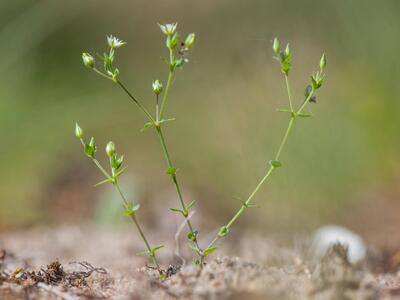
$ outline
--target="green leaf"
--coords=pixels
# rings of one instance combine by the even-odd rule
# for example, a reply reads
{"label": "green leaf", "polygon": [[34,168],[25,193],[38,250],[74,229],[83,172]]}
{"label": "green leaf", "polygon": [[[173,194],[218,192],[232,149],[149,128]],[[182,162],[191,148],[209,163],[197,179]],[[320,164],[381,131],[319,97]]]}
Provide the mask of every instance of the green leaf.
{"label": "green leaf", "polygon": [[311,114],[299,113],[298,112],[297,116],[302,117],[312,117],[312,115]]}
{"label": "green leaf", "polygon": [[259,207],[259,206],[252,203],[241,202],[243,203],[243,206],[247,207],[245,208],[250,208]]}
{"label": "green leaf", "polygon": [[218,236],[223,237],[224,237],[229,233],[229,229],[225,226],[222,226],[219,231],[218,234]]}
{"label": "green leaf", "polygon": [[288,109],[276,109],[276,111],[281,112],[292,113],[292,111]]}
{"label": "green leaf", "polygon": [[217,247],[216,246],[213,246],[209,247],[203,251],[204,256],[207,256],[217,250]]}
{"label": "green leaf", "polygon": [[175,208],[170,208],[170,209],[172,212],[183,213],[182,210]]}
{"label": "green leaf", "polygon": [[124,173],[127,168],[127,166],[123,168],[114,175],[114,178],[117,178]]}
{"label": "green leaf", "polygon": [[124,212],[124,215],[127,216],[131,216],[135,214],[139,209],[140,208],[140,204],[135,204],[134,206],[131,202],[126,208]]}
{"label": "green leaf", "polygon": [[150,255],[150,251],[146,250],[147,251],[143,251],[141,252],[135,254],[141,256],[147,255]]}
{"label": "green leaf", "polygon": [[159,121],[160,124],[168,122],[174,121],[177,119],[175,118],[172,118],[168,119],[163,119]]}
{"label": "green leaf", "polygon": [[194,250],[196,252],[200,252],[200,249],[194,244],[189,244],[190,248]]}
{"label": "green leaf", "polygon": [[276,160],[272,160],[269,162],[272,167],[277,168],[281,167],[282,165],[282,163],[280,161]]}
{"label": "green leaf", "polygon": [[169,167],[166,172],[167,174],[171,175],[175,175],[177,171],[177,169],[173,167]]}
{"label": "green leaf", "polygon": [[154,257],[156,252],[165,246],[163,245],[159,245],[154,247],[153,247],[150,252],[150,256]]}
{"label": "green leaf", "polygon": [[187,211],[189,211],[194,205],[196,201],[197,200],[193,200],[193,201],[189,203],[186,207]]}
{"label": "green leaf", "polygon": [[97,187],[104,184],[109,182],[112,183],[113,183],[113,178],[108,178],[95,184],[94,186]]}
{"label": "green leaf", "polygon": [[140,130],[142,131],[146,130],[146,129],[154,127],[154,123],[152,122],[147,122],[143,125],[145,126]]}

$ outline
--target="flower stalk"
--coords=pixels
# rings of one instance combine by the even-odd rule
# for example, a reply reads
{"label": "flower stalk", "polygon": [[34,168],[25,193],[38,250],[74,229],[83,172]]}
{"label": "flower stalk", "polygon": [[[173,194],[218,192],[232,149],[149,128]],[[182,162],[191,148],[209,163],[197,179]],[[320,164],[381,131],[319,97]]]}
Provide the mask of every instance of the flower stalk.
{"label": "flower stalk", "polygon": [[95,156],[97,152],[97,147],[93,138],[87,144],[84,139],[83,132],[80,126],[76,123],[75,134],[80,141],[86,154],[93,162],[100,171],[104,175],[105,179],[96,184],[95,186],[99,186],[110,182],[115,188],[122,201],[122,204],[124,208],[124,215],[130,218],[134,224],[147,250],[141,253],[148,255],[158,271],[161,279],[165,277],[165,272],[161,267],[156,256],[156,251],[162,248],[163,246],[152,247],[147,239],[141,226],[137,219],[136,214],[140,207],[140,205],[129,202],[120,187],[118,179],[122,175],[126,168],[127,167],[121,169],[123,160],[123,156],[118,156],[115,149],[115,145],[113,142],[109,142],[106,147],[106,153],[109,158],[111,174],[102,166]]}

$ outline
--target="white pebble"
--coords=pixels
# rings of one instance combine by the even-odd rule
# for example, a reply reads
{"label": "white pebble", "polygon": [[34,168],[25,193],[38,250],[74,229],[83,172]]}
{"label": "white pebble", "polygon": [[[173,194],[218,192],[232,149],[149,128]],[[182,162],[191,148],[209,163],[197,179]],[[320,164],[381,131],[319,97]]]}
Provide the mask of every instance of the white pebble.
{"label": "white pebble", "polygon": [[366,254],[366,247],[362,238],[357,234],[344,227],[336,225],[328,225],[321,227],[315,231],[312,237],[311,248],[311,252],[315,258],[319,259],[326,254],[327,250],[334,244],[339,243],[348,248],[348,258],[351,263],[356,263],[361,261],[365,258]]}

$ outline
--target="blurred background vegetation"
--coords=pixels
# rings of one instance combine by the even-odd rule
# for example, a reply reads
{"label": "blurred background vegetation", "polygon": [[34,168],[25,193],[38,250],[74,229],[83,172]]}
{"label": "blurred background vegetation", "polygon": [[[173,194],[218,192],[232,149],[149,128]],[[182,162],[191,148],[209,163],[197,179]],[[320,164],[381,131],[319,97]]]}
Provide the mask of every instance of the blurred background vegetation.
{"label": "blurred background vegetation", "polygon": [[310,106],[315,117],[299,121],[282,156],[283,166],[256,197],[261,208],[246,215],[239,227],[251,226],[267,231],[304,231],[325,223],[343,223],[360,231],[393,230],[399,225],[400,108],[399,97],[400,2],[395,0],[380,2],[371,0],[301,1],[277,0],[237,1],[160,1],[46,0],[38,1],[3,1],[0,5],[0,50],[2,70],[0,84],[0,227],[6,228],[36,224],[54,224],[92,221],[109,222],[120,203],[104,187],[92,188],[101,175],[84,156],[74,134],[74,125],[77,120],[88,135],[95,135],[101,150],[108,140],[114,140],[120,152],[124,153],[129,167],[126,185],[135,199],[141,203],[149,224],[156,225],[149,213],[152,206],[160,213],[176,202],[172,186],[164,171],[166,167],[154,131],[140,132],[145,119],[118,87],[85,69],[81,61],[81,51],[100,52],[106,49],[106,34],[114,34],[129,43],[118,52],[117,63],[124,81],[149,108],[154,106],[150,82],[158,78],[165,82],[168,70],[160,58],[167,55],[162,34],[156,24],[177,21],[183,35],[195,31],[197,40],[188,65],[177,76],[174,82],[167,116],[178,118],[166,128],[167,139],[188,199],[196,199],[199,213],[208,228],[227,219],[239,205],[235,197],[246,197],[264,173],[268,162],[275,152],[287,122],[287,116],[274,110],[287,104],[284,82],[277,63],[272,59],[271,41],[275,35],[294,49],[294,67],[291,74],[293,90],[298,103],[302,101],[304,88],[312,71],[316,70],[321,53],[325,51],[328,57],[327,78],[315,105]]}

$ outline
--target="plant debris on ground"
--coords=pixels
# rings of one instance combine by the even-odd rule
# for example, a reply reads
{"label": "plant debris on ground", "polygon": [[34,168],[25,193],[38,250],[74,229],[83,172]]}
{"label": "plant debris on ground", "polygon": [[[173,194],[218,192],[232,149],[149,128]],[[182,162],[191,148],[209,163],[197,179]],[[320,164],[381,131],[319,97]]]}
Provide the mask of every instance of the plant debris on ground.
{"label": "plant debris on ground", "polygon": [[[335,299],[400,299],[400,269],[394,264],[387,266],[387,261],[396,261],[397,250],[389,257],[384,257],[388,252],[371,251],[366,261],[356,265],[349,263],[346,249],[340,245],[335,245],[319,260],[315,261],[307,252],[307,241],[304,237],[304,245],[279,245],[278,242],[265,237],[242,235],[240,244],[233,240],[220,250],[224,256],[212,260],[202,269],[188,263],[180,267],[179,264],[167,266],[173,255],[160,257],[169,278],[160,281],[157,271],[148,267],[141,267],[146,259],[135,255],[135,247],[140,247],[140,240],[126,239],[130,229],[112,230],[108,231],[91,228],[62,227],[57,229],[34,229],[26,232],[5,234],[0,237],[0,299],[133,299],[137,300],[190,299],[208,300],[221,299],[235,300],[240,299]],[[233,257],[233,252],[241,257]],[[58,243],[54,243],[58,236]]]}

